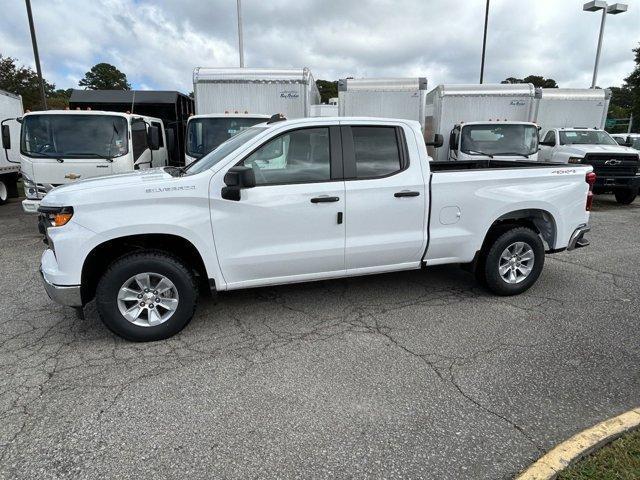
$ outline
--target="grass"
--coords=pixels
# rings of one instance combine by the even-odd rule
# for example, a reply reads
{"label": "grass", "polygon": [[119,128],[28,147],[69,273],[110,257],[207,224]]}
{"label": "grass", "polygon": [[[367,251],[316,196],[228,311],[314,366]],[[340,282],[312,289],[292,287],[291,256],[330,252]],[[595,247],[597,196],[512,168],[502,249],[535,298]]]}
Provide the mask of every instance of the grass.
{"label": "grass", "polygon": [[640,480],[640,430],[636,430],[627,434],[581,460],[571,467],[565,470],[558,476],[558,480]]}

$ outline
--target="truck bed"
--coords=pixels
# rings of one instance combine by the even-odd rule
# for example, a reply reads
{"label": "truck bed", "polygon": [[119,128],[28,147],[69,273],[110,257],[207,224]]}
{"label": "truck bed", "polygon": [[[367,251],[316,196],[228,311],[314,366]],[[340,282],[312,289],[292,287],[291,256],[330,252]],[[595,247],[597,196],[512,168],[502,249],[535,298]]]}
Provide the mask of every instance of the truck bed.
{"label": "truck bed", "polygon": [[499,169],[522,168],[540,168],[560,166],[566,166],[566,164],[559,163],[541,162],[522,160],[502,160],[481,159],[477,160],[449,161],[430,161],[430,168],[432,172],[447,171],[458,171],[484,169]]}

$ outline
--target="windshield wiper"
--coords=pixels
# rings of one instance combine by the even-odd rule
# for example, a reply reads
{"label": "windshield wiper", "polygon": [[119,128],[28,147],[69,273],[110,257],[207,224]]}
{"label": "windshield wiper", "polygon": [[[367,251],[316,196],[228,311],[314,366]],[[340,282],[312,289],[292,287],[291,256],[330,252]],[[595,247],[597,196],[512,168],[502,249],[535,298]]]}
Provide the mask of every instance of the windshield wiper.
{"label": "windshield wiper", "polygon": [[493,155],[505,155],[503,156],[510,155],[514,155],[521,156],[525,158],[529,159],[529,155],[518,152],[500,152],[502,153],[497,153]]}
{"label": "windshield wiper", "polygon": [[91,156],[105,159],[106,160],[111,163],[113,162],[113,158],[108,156],[93,152],[68,152],[64,154],[66,155],[64,156]]}
{"label": "windshield wiper", "polygon": [[482,155],[487,156],[492,159],[494,158],[494,155],[492,154],[487,153],[479,151],[473,150],[469,150],[465,152],[463,149],[463,153],[466,153],[474,155]]}
{"label": "windshield wiper", "polygon": [[61,154],[51,154],[44,152],[29,152],[29,156],[34,156],[42,158],[51,158],[56,159],[59,163],[63,163],[64,161]]}

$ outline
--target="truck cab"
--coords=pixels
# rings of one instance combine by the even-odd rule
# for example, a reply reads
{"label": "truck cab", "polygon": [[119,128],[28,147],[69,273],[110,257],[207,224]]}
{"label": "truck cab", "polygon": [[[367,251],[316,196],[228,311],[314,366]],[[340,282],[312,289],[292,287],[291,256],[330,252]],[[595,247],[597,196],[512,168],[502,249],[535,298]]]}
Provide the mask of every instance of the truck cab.
{"label": "truck cab", "polygon": [[640,157],[638,151],[626,146],[621,146],[606,132],[600,129],[575,127],[573,128],[554,128],[547,131],[540,145],[540,159],[545,162],[592,165],[597,176],[597,180],[594,186],[594,193],[613,193],[618,203],[625,204],[632,203],[636,198],[640,184]]}
{"label": "truck cab", "polygon": [[168,161],[167,143],[163,123],[159,118],[113,112],[85,110],[81,111],[62,110],[58,111],[40,111],[25,114],[21,120],[20,145],[20,167],[27,199],[23,201],[23,208],[26,212],[35,213],[42,198],[55,187],[82,179],[132,171],[166,166]]}
{"label": "truck cab", "polygon": [[256,124],[265,122],[271,117],[268,115],[241,113],[236,112],[232,114],[226,112],[222,114],[212,114],[194,115],[189,118],[187,124],[187,136],[185,158],[185,164],[187,165],[216,149],[220,145],[234,135]]}
{"label": "truck cab", "polygon": [[640,151],[640,134],[636,133],[628,133],[624,134],[611,134],[611,136],[619,145],[633,148]]}
{"label": "truck cab", "polygon": [[502,122],[468,122],[456,124],[450,132],[448,145],[449,151],[448,160],[457,161],[488,159],[537,161],[538,153],[538,129],[535,123],[528,122],[506,121]]}

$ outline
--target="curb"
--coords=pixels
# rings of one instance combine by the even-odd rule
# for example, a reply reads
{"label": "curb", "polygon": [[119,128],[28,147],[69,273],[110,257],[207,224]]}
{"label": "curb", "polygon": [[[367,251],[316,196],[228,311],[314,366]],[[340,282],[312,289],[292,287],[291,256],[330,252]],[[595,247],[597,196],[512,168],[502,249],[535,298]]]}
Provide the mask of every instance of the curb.
{"label": "curb", "polygon": [[612,441],[633,429],[640,426],[640,406],[619,415],[604,421],[573,436],[552,449],[516,477],[515,480],[554,480],[560,472],[577,461],[584,456]]}

